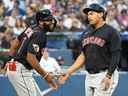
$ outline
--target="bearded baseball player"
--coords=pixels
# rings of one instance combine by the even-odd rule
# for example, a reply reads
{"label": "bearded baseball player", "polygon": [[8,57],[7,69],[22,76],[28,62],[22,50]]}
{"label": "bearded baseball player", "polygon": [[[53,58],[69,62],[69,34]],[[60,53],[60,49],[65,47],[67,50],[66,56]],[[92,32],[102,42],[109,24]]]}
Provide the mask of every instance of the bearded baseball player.
{"label": "bearded baseball player", "polygon": [[[39,10],[36,14],[36,20],[37,24],[35,28],[31,29],[32,28],[27,28],[25,32],[24,32],[19,36],[18,37],[13,43],[12,41],[12,47],[11,45],[10,51],[11,55],[12,55],[16,62],[16,71],[14,72],[11,70],[10,69],[7,73],[9,80],[13,86],[17,94],[17,96],[42,96],[39,91],[37,86],[36,82],[33,77],[32,74],[31,70],[34,69],[42,76],[42,78],[46,80],[51,88],[53,89],[57,89],[58,86],[57,85],[54,81],[51,75],[44,71],[44,70],[41,66],[40,68],[39,62],[42,56],[42,51],[46,44],[47,40],[46,36],[46,32],[51,31],[53,31],[54,27],[55,27],[56,23],[55,19],[51,13],[50,10],[46,9],[44,10]],[[16,52],[17,47],[19,47],[17,51]],[[14,55],[15,53],[15,57]]]}
{"label": "bearded baseball player", "polygon": [[80,55],[77,58],[73,65],[68,69],[66,73],[65,73],[59,78],[59,82],[62,84],[67,80],[72,73],[81,67],[81,65],[85,64],[85,67],[87,71],[85,82],[85,88],[86,96],[112,96],[112,94],[116,87],[118,83],[118,76],[117,65],[118,65],[120,60],[121,44],[121,40],[119,35],[117,31],[112,27],[105,23],[106,13],[104,9],[104,8],[97,4],[92,3],[88,8],[84,8],[83,11],[87,16],[89,24],[89,26],[85,33],[83,32],[81,40],[81,47],[82,47]]}

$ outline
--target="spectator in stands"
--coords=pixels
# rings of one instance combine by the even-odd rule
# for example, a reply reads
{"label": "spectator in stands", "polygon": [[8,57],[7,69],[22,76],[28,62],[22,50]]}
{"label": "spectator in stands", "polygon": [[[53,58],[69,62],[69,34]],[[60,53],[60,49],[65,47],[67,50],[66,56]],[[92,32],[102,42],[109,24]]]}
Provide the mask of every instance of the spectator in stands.
{"label": "spectator in stands", "polygon": [[14,27],[15,26],[16,18],[19,17],[19,13],[18,9],[14,9],[11,11],[11,15],[9,15],[8,20],[8,24],[9,26]]}
{"label": "spectator in stands", "polygon": [[44,2],[42,3],[44,3],[42,8],[44,9],[48,9],[51,10],[52,8],[51,0],[44,0]]}
{"label": "spectator in stands", "polygon": [[4,23],[2,22],[4,19],[5,11],[5,7],[2,1],[3,0],[0,0],[0,26]]}
{"label": "spectator in stands", "polygon": [[58,63],[55,58],[49,56],[48,48],[44,48],[43,53],[43,55],[40,61],[40,63],[39,63],[42,68],[47,72],[54,74],[60,73],[61,69]]}
{"label": "spectator in stands", "polygon": [[[25,19],[25,22],[27,26],[26,27],[28,26],[35,27],[36,26],[36,22],[35,15],[36,11],[34,10],[37,10],[32,8],[34,7],[28,6],[26,8],[26,15],[24,19]],[[31,26],[31,25],[32,25],[33,26]]]}
{"label": "spectator in stands", "polygon": [[[122,29],[117,20],[117,17],[119,13],[117,9],[116,8],[112,8],[108,10],[108,15],[107,13],[108,17],[107,15],[108,19],[107,17],[107,24],[111,25],[112,26],[116,29],[120,32]],[[115,26],[113,26],[113,25],[114,25]]]}
{"label": "spectator in stands", "polygon": [[18,36],[19,35],[24,31],[25,27],[24,22],[22,18],[23,17],[17,17],[16,19],[15,26],[13,28],[13,32],[14,36]]}
{"label": "spectator in stands", "polygon": [[34,8],[30,6],[26,6],[26,16],[24,17],[30,17],[35,13],[33,9]]}
{"label": "spectator in stands", "polygon": [[72,13],[70,15],[72,19],[72,24],[71,31],[76,32],[80,31],[82,28],[81,29],[82,25],[81,21],[77,18],[76,14]]}
{"label": "spectator in stands", "polygon": [[5,16],[2,22],[1,27],[4,26],[4,27],[7,26],[5,27],[9,26],[8,22],[9,20],[9,16]]}
{"label": "spectator in stands", "polygon": [[37,12],[38,11],[40,6],[39,7],[37,3],[33,3],[31,4],[30,5],[31,9],[32,7],[33,12]]}
{"label": "spectator in stands", "polygon": [[0,48],[1,46],[2,40],[4,36],[4,31],[5,33],[6,27],[5,26],[1,26],[0,29]]}
{"label": "spectator in stands", "polygon": [[119,23],[122,27],[124,29],[126,29],[128,26],[128,14],[127,9],[123,9],[122,11],[121,9],[121,13],[118,17],[117,15],[117,19]]}
{"label": "spectator in stands", "polygon": [[4,35],[1,41],[1,47],[7,49],[11,48],[10,47],[10,40],[11,42],[13,35],[12,37],[13,33],[12,35],[12,29],[13,28],[9,27],[5,30]]}
{"label": "spectator in stands", "polygon": [[56,59],[59,65],[62,66],[65,64],[64,59],[62,56],[58,56]]}
{"label": "spectator in stands", "polygon": [[20,8],[19,5],[20,4],[19,0],[11,0],[10,5],[10,9],[9,7],[6,13],[6,15],[9,15],[7,16],[11,15],[12,11],[15,9],[17,9],[19,13],[20,16],[24,16],[25,15],[25,11]]}
{"label": "spectator in stands", "polygon": [[64,19],[63,23],[64,29],[66,31],[67,30],[71,30],[72,26],[72,20],[71,16],[65,14],[64,17],[63,21]]}

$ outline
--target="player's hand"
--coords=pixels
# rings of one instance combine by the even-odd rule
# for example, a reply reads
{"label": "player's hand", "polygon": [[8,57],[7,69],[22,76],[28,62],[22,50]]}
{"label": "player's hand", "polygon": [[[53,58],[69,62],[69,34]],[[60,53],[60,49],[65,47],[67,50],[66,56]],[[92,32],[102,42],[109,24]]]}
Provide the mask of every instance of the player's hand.
{"label": "player's hand", "polygon": [[67,79],[68,79],[70,75],[67,73],[61,73],[61,74],[58,81],[59,81],[59,84],[64,84]]}
{"label": "player's hand", "polygon": [[106,91],[107,90],[109,89],[112,83],[113,82],[111,78],[105,77],[101,82],[101,86],[102,90]]}
{"label": "player's hand", "polygon": [[57,84],[53,78],[53,76],[49,74],[45,77],[45,79],[48,83],[48,85],[52,88],[56,90],[58,89],[58,85]]}

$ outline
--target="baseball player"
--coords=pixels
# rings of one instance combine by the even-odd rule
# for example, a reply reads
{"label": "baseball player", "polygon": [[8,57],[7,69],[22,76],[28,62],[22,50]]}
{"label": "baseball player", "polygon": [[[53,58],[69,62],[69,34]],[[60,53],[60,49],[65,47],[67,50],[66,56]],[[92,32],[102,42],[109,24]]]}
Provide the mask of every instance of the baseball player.
{"label": "baseball player", "polygon": [[68,69],[66,73],[62,75],[59,79],[59,82],[62,84],[67,80],[69,76],[83,64],[85,64],[85,69],[86,67],[87,73],[85,83],[86,96],[112,96],[112,94],[116,87],[118,83],[118,78],[117,65],[119,64],[121,47],[121,41],[119,35],[116,30],[112,27],[105,23],[106,13],[104,9],[104,8],[97,4],[92,3],[88,8],[84,8],[83,11],[87,16],[89,24],[87,31],[82,34],[81,43],[81,47],[82,47],[80,55],[77,58],[73,65]]}
{"label": "baseball player", "polygon": [[[10,50],[11,55],[12,55],[16,62],[16,72],[11,71],[7,72],[7,73],[9,80],[15,89],[18,96],[41,96],[40,92],[37,92],[40,90],[38,90],[36,82],[32,76],[32,74],[31,70],[34,69],[46,80],[51,88],[56,89],[57,89],[57,86],[53,79],[51,75],[44,71],[45,70],[41,68],[39,64],[38,64],[42,55],[42,49],[45,47],[46,43],[46,32],[50,31],[54,31],[53,30],[56,24],[56,22],[54,18],[49,10],[45,9],[46,10],[40,10],[36,13],[36,17],[37,26],[32,30],[31,28],[27,28],[26,31],[21,34],[17,39],[12,42]],[[19,47],[16,53],[16,51],[15,51],[17,48],[18,47]],[[15,53],[15,58],[14,56]]]}

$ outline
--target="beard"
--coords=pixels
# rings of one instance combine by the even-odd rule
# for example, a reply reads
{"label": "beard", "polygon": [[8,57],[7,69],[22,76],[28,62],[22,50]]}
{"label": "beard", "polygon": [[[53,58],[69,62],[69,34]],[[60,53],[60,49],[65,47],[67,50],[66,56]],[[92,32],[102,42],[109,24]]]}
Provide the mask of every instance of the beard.
{"label": "beard", "polygon": [[53,24],[49,24],[49,25],[44,23],[43,27],[50,32],[52,32],[54,28],[53,29]]}
{"label": "beard", "polygon": [[44,29],[48,30],[49,32],[50,30],[50,25],[44,23],[43,25]]}

